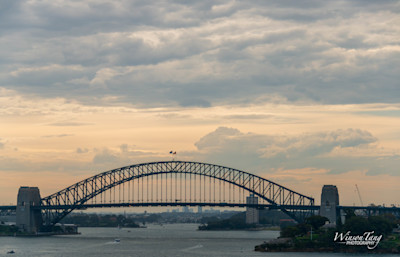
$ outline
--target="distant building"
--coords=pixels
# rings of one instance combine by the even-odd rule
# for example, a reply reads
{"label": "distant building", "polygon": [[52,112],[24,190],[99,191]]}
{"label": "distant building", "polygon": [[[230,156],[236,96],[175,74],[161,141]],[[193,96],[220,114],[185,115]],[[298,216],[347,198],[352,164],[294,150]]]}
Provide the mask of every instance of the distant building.
{"label": "distant building", "polygon": [[[258,224],[259,222],[259,210],[256,208],[251,207],[247,207],[246,210],[246,224]],[[254,194],[249,194],[251,195],[246,198],[246,203],[249,204],[258,204],[258,197],[255,197]]]}
{"label": "distant building", "polygon": [[15,225],[16,221],[16,217],[15,213],[1,212],[0,213],[0,224],[7,224],[11,223]]}
{"label": "distant building", "polygon": [[207,213],[220,214],[220,210],[216,210],[212,208],[204,210],[204,213]]}
{"label": "distant building", "polygon": [[191,212],[190,211],[188,206],[185,206],[182,208],[182,212],[187,213]]}
{"label": "distant building", "polygon": [[197,212],[201,214],[202,212],[202,206],[198,206],[198,211]]}

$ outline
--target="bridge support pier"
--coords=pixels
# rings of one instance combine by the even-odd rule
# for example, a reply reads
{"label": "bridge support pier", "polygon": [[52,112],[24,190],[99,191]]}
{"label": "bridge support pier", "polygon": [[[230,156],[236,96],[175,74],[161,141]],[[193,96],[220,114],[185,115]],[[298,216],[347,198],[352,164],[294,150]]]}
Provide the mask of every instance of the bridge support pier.
{"label": "bridge support pier", "polygon": [[39,206],[41,203],[40,190],[36,187],[20,187],[18,194],[17,202],[16,217],[16,224],[20,231],[32,234],[34,234],[38,232],[42,224],[42,218],[41,211],[33,208],[35,206]]}
{"label": "bridge support pier", "polygon": [[324,185],[322,189],[321,197],[320,214],[320,215],[325,217],[328,218],[330,223],[334,225],[336,225],[338,217],[338,211],[337,207],[339,204],[339,196],[337,187],[334,185]]}

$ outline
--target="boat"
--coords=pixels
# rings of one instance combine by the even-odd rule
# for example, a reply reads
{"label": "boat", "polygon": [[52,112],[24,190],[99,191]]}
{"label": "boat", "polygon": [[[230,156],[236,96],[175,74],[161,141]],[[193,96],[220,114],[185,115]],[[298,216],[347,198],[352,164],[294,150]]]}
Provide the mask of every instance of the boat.
{"label": "boat", "polygon": [[120,241],[119,237],[118,239],[117,237],[114,241],[115,243],[119,243]]}
{"label": "boat", "polygon": [[8,250],[7,254],[14,254],[16,252],[13,250],[9,251]]}

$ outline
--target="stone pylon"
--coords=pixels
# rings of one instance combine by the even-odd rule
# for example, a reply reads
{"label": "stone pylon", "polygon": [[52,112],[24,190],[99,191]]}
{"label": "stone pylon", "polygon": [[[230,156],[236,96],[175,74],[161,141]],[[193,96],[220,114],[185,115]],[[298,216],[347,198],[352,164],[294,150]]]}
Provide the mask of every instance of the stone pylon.
{"label": "stone pylon", "polygon": [[20,231],[32,234],[39,232],[39,230],[42,224],[42,218],[41,211],[32,207],[41,205],[40,190],[36,187],[20,187],[18,194],[17,202],[16,217],[16,224]]}
{"label": "stone pylon", "polygon": [[322,189],[321,198],[320,212],[320,216],[324,216],[324,217],[328,218],[330,223],[336,225],[338,215],[337,211],[337,207],[339,204],[339,196],[337,187],[334,185],[324,185]]}

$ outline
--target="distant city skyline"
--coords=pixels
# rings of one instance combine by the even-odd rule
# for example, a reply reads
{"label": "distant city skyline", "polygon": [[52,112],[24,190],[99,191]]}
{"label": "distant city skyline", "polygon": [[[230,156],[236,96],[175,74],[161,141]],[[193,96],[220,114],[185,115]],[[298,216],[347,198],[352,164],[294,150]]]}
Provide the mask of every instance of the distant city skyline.
{"label": "distant city skyline", "polygon": [[[0,11],[0,205],[15,203],[19,186],[38,186],[43,197],[92,175],[122,166],[159,160],[189,160],[218,164],[253,173],[314,198],[319,203],[322,185],[331,184],[338,186],[341,205],[361,205],[356,189],[357,183],[364,204],[400,204],[400,57],[400,3],[396,1],[308,1],[304,2],[212,1],[185,3],[170,1],[155,4],[144,1],[6,1]],[[171,157],[170,150],[177,152]]]}

